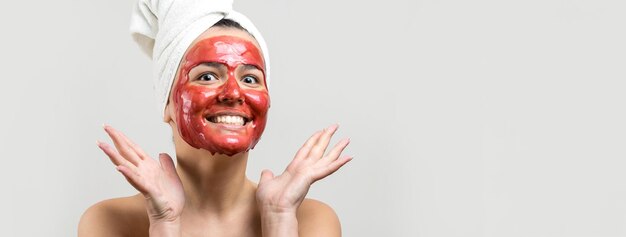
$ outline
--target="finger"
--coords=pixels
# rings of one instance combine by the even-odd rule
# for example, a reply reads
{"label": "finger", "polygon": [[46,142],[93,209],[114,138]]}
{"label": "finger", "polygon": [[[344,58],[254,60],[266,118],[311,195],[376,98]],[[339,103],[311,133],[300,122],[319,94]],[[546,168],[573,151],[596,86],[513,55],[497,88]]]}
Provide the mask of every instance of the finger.
{"label": "finger", "polygon": [[178,178],[178,177],[174,163],[172,159],[169,155],[165,153],[161,153],[160,155],[159,153],[159,159],[161,166],[167,175],[171,177],[175,177]]}
{"label": "finger", "polygon": [[122,138],[124,138],[126,142],[133,151],[135,151],[135,152],[141,160],[145,160],[145,158],[149,158],[149,156],[137,145],[126,136],[123,133],[119,132],[121,134]]}
{"label": "finger", "polygon": [[120,132],[114,129],[110,126],[105,124],[104,129],[111,138],[115,146],[119,152],[124,158],[132,163],[133,163],[136,167],[140,159],[137,154],[129,145],[126,141],[123,134]]}
{"label": "finger", "polygon": [[331,150],[323,159],[329,162],[335,161],[341,154],[344,150],[349,144],[350,143],[350,139],[349,138],[345,138],[336,144]]}
{"label": "finger", "polygon": [[305,158],[307,157],[311,149],[315,143],[317,143],[318,140],[321,135],[322,135],[323,131],[318,131],[312,135],[298,151],[295,156],[294,160],[298,159]]}
{"label": "finger", "polygon": [[324,130],[324,132],[317,142],[313,147],[311,151],[307,157],[317,159],[321,158],[323,156],[332,136],[336,131],[339,125],[335,124],[334,124]]}
{"label": "finger", "polygon": [[125,165],[123,166],[134,167],[136,166],[127,160],[122,156],[112,147],[108,144],[98,141],[97,140],[97,144],[100,149],[105,153],[116,166]]}
{"label": "finger", "polygon": [[135,154],[134,155],[134,156],[142,160],[146,157],[148,157],[142,149],[128,138],[125,134],[120,131],[115,129],[108,125],[105,125],[105,130],[109,130],[116,134],[119,139],[120,139],[120,143],[124,145],[129,148],[128,150]]}
{"label": "finger", "polygon": [[141,183],[141,177],[136,173],[127,167],[122,165],[118,165],[120,166],[116,166],[116,168],[126,179],[133,187],[144,195],[146,195],[149,193],[147,189]]}
{"label": "finger", "polygon": [[314,182],[318,180],[322,179],[335,172],[344,165],[348,162],[352,160],[353,157],[344,157],[339,159],[338,159],[326,166],[325,166],[317,171],[319,172],[314,173],[312,177]]}
{"label": "finger", "polygon": [[259,184],[263,183],[274,178],[274,175],[272,171],[266,169],[262,171],[260,179]]}

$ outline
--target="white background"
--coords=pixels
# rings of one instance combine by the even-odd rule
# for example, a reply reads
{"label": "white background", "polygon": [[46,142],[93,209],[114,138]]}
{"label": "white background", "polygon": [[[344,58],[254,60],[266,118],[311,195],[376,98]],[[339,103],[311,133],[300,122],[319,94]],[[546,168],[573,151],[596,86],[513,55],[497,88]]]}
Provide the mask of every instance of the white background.
{"label": "white background", "polygon": [[[273,71],[269,124],[259,146],[251,154],[248,176],[255,181],[264,167],[281,172],[303,141],[314,131],[337,121],[342,125],[336,139],[351,136],[352,143],[346,152],[356,158],[339,172],[314,185],[309,195],[333,206],[341,219],[345,236],[564,236],[626,236],[626,1],[591,0],[447,1],[409,0],[364,1],[348,0],[289,1],[285,0],[237,1],[234,8],[248,15],[262,31],[269,45]],[[158,115],[152,90],[151,65],[128,35],[128,21],[134,1],[35,0],[7,2],[0,10],[0,63],[2,70],[0,132],[0,190],[0,236],[75,236],[79,217],[86,208],[103,199],[131,195],[135,193],[94,144],[97,139],[107,140],[100,126],[106,122],[120,129],[151,153],[172,152],[169,130]]]}

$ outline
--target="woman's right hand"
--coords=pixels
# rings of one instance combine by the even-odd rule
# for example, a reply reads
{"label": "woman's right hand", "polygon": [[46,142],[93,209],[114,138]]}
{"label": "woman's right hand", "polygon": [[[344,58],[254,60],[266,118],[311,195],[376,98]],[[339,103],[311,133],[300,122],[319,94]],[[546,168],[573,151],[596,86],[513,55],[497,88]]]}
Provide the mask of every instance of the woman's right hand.
{"label": "woman's right hand", "polygon": [[97,142],[99,148],[103,150],[115,165],[117,170],[127,179],[127,181],[145,197],[148,216],[150,220],[151,226],[158,223],[172,224],[178,223],[185,203],[185,198],[182,184],[175,168],[172,158],[168,155],[164,153],[160,154],[158,162],[146,155],[143,150],[127,138],[125,135],[109,126],[105,124],[104,129],[113,141],[115,148],[103,142]]}

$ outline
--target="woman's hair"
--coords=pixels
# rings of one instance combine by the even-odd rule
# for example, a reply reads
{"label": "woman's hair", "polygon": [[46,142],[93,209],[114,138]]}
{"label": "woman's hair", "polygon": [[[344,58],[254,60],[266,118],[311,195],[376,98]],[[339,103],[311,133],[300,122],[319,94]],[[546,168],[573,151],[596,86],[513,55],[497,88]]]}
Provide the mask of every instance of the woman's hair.
{"label": "woman's hair", "polygon": [[218,27],[227,28],[238,29],[243,31],[247,33],[251,36],[256,40],[256,37],[252,34],[246,29],[237,22],[233,20],[224,18],[214,24],[212,27]]}
{"label": "woman's hair", "polygon": [[249,33],[248,31],[237,22],[230,19],[229,19],[223,18],[225,19],[222,19],[213,25],[213,27],[233,28],[239,29],[245,31]]}

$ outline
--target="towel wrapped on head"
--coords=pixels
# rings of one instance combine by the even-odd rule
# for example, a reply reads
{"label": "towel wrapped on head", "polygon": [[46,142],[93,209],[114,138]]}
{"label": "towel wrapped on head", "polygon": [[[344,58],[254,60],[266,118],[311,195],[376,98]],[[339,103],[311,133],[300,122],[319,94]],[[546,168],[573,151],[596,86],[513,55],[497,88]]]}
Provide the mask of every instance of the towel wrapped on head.
{"label": "towel wrapped on head", "polygon": [[130,30],[133,38],[147,55],[152,57],[155,81],[154,88],[156,92],[159,111],[163,114],[168,101],[171,88],[180,62],[186,51],[194,40],[206,30],[222,19],[229,19],[238,23],[254,37],[260,46],[265,62],[265,80],[268,85],[270,81],[270,70],[268,50],[265,42],[260,33],[248,18],[232,9],[233,0],[138,0],[137,5],[134,9],[131,18]]}

